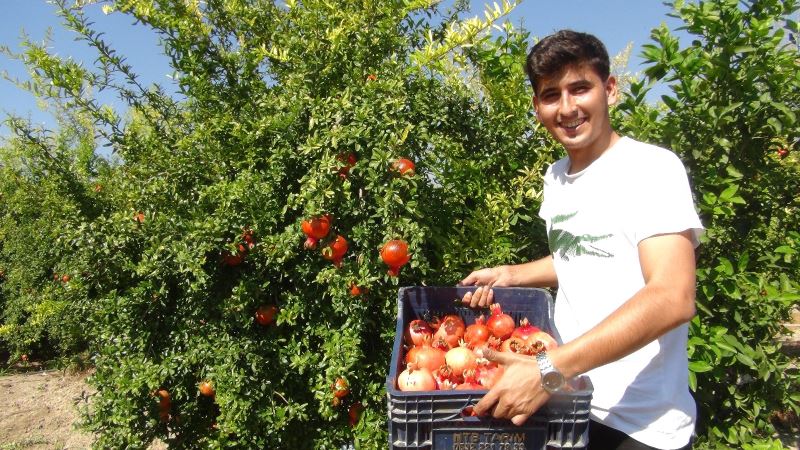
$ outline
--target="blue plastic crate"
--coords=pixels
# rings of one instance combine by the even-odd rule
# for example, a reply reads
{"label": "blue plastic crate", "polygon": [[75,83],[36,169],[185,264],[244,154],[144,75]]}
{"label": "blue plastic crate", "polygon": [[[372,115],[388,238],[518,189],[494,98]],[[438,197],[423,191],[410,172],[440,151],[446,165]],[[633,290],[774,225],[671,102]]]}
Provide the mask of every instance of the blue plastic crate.
{"label": "blue plastic crate", "polygon": [[[450,450],[479,448],[516,450],[583,449],[588,445],[589,412],[593,388],[587,377],[580,377],[570,382],[571,390],[554,396],[522,426],[514,426],[511,421],[464,416],[464,409],[477,403],[487,391],[480,390],[413,392],[400,391],[396,385],[397,376],[404,368],[403,332],[410,321],[421,318],[426,320],[447,314],[459,314],[468,326],[481,314],[488,318],[489,309],[472,309],[461,304],[460,300],[466,292],[474,291],[475,287],[405,287],[400,289],[398,296],[398,316],[387,387],[389,449]],[[558,343],[562,342],[553,324],[553,300],[546,290],[530,288],[494,288],[494,301],[518,323],[523,318],[553,336]]]}

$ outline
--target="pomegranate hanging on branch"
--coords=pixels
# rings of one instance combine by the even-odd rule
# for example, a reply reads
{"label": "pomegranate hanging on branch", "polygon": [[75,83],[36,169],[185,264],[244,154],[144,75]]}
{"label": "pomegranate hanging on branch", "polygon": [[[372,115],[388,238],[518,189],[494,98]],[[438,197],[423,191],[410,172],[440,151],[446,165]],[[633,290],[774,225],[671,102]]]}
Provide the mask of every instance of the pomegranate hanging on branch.
{"label": "pomegranate hanging on branch", "polygon": [[402,266],[409,262],[410,258],[408,251],[408,246],[407,241],[396,239],[385,243],[380,252],[381,258],[385,264],[389,267],[388,275],[397,277]]}

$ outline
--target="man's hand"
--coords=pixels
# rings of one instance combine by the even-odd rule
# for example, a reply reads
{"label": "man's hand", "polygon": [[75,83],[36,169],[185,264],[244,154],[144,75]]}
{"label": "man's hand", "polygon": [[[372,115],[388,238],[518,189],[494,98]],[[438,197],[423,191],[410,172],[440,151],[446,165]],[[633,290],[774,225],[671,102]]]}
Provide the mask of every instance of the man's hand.
{"label": "man's hand", "polygon": [[482,350],[482,356],[491,361],[496,362],[504,366],[503,374],[496,384],[489,390],[474,408],[475,415],[481,416],[489,414],[496,418],[510,419],[515,425],[522,426],[528,418],[549,400],[550,396],[541,386],[540,372],[535,358],[511,353],[499,352],[487,348]]}
{"label": "man's hand", "polygon": [[523,264],[511,265],[505,265],[477,270],[471,273],[458,284],[462,286],[479,286],[473,293],[466,293],[461,302],[474,308],[489,306],[494,299],[492,287],[526,286],[531,287],[557,287],[557,279],[551,255],[540,259]]}
{"label": "man's hand", "polygon": [[493,292],[491,287],[505,287],[512,286],[511,271],[509,266],[497,266],[499,267],[486,268],[474,271],[458,284],[466,287],[475,285],[480,286],[473,293],[469,292],[464,295],[462,302],[474,308],[479,307],[485,307],[489,305],[493,302]]}

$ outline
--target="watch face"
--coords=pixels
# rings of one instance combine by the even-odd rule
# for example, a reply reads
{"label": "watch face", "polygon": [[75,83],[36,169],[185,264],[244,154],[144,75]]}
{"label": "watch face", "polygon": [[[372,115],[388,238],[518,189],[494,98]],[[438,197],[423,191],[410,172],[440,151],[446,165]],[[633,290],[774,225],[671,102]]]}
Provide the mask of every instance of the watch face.
{"label": "watch face", "polygon": [[562,374],[558,372],[555,371],[544,374],[542,381],[543,386],[547,391],[552,392],[559,390],[563,385],[565,380]]}

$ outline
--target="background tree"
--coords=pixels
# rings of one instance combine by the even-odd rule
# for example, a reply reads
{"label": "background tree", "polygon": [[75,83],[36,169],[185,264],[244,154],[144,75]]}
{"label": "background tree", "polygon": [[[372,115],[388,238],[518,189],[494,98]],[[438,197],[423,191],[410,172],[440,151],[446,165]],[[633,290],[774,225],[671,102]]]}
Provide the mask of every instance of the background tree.
{"label": "background tree", "polygon": [[[620,121],[626,132],[674,149],[687,165],[706,233],[699,250],[698,273],[698,316],[691,322],[690,357],[691,380],[700,412],[699,430],[709,447],[753,448],[755,442],[779,444],[771,441],[774,417],[798,411],[800,386],[797,368],[775,343],[792,306],[800,301],[798,252],[800,248],[800,168],[797,155],[800,127],[796,113],[800,108],[800,54],[789,38],[798,34],[798,23],[790,18],[799,10],[797,1],[724,1],[672,3],[675,15],[681,19],[690,37],[679,39],[663,26],[652,31],[653,42],[642,49],[646,63],[645,78],[631,86],[631,94],[620,107]],[[657,81],[669,84],[670,94],[662,96],[663,104],[653,107],[643,101],[649,85]]]}
{"label": "background tree", "polygon": [[[127,14],[159,34],[176,75],[179,93],[173,99],[157,86],[143,86],[127,63],[108,46],[76,6],[56,2],[65,24],[98,53],[93,68],[50,54],[45,44],[26,41],[17,57],[28,66],[32,79],[20,85],[64,112],[57,131],[39,130],[19,118],[8,118],[15,136],[3,144],[0,219],[0,346],[12,359],[32,349],[46,357],[87,351],[96,370],[89,381],[98,389],[84,415],[84,425],[97,433],[99,448],[143,448],[156,438],[181,448],[337,448],[352,441],[358,448],[386,448],[385,385],[400,285],[451,285],[475,267],[524,261],[547,253],[544,226],[535,218],[541,199],[541,174],[562,152],[531,117],[529,89],[522,67],[532,36],[507,25],[490,34],[491,22],[503,16],[514,4],[489,9],[488,19],[464,19],[466,1],[447,10],[422,0],[326,2],[120,0],[104,4],[106,12]],[[773,341],[791,305],[798,301],[797,52],[785,33],[797,34],[796,1],[674,3],[693,40],[684,49],[665,27],[653,31],[654,43],[643,48],[649,63],[644,80],[631,79],[629,93],[614,112],[616,125],[627,134],[674,149],[687,164],[707,231],[699,261],[698,317],[691,323],[691,381],[702,413],[698,431],[706,447],[773,448],[771,415],[797,409],[798,377]],[[379,251],[392,238],[407,241],[411,257],[396,277],[388,274]],[[91,96],[98,91],[116,92],[130,107],[124,118]],[[313,248],[305,248],[301,223],[315,219],[329,228]],[[647,104],[644,95],[656,80],[672,87],[660,105]],[[399,173],[400,157],[415,163],[414,173]],[[111,149],[107,159],[94,151],[102,145]],[[53,274],[70,274],[68,282],[54,280]]]}
{"label": "background tree", "polygon": [[[158,32],[178,77],[179,100],[169,98],[160,89],[140,86],[132,69],[93,30],[78,8],[59,3],[64,22],[98,52],[96,67],[88,69],[48,53],[44,45],[27,42],[20,57],[36,75],[32,86],[87,118],[118,160],[107,173],[92,174],[91,183],[101,185],[99,214],[80,218],[58,231],[70,255],[60,260],[80,295],[70,299],[71,310],[84,312],[95,371],[90,381],[98,390],[85,412],[85,425],[98,435],[97,447],[140,448],[157,438],[180,447],[333,448],[352,441],[362,449],[386,446],[385,384],[396,313],[397,287],[401,284],[453,284],[475,266],[522,260],[545,251],[540,231],[528,232],[539,201],[537,180],[552,152],[540,158],[528,153],[542,141],[528,110],[526,97],[509,93],[526,87],[519,63],[526,53],[525,37],[510,29],[494,41],[487,38],[490,22],[510,11],[511,3],[489,11],[488,20],[459,21],[463,3],[446,12],[427,2],[289,2],[284,6],[261,1],[162,2],[120,1],[104,6],[129,15]],[[407,241],[412,260],[393,278],[379,257],[382,245],[393,238]],[[330,232],[312,249],[304,249],[300,222],[329,214]],[[123,119],[86,93],[99,90],[116,90],[131,108]],[[14,130],[23,144],[45,148],[52,144],[21,125]],[[336,235],[347,239],[348,249],[340,262],[329,251]],[[416,163],[414,174],[400,174],[393,163],[404,157]],[[346,396],[336,398],[333,387],[341,378],[349,388]]]}

